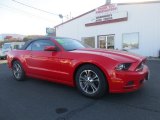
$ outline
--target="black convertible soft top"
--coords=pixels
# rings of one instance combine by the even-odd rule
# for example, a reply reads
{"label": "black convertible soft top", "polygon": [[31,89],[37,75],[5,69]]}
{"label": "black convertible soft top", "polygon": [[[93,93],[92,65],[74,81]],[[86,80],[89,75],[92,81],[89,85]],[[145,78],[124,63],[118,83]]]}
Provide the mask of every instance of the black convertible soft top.
{"label": "black convertible soft top", "polygon": [[34,41],[39,40],[43,40],[41,39],[45,40],[58,39],[62,39],[66,38],[70,39],[72,38],[65,37],[61,37],[47,36],[42,36],[44,37],[39,37],[35,39],[33,39],[26,41],[22,48],[19,50],[25,50],[28,46],[30,44]]}
{"label": "black convertible soft top", "polygon": [[39,37],[35,39],[33,39],[26,41],[22,48],[19,50],[25,50],[28,46],[30,44],[34,41],[42,39],[45,40],[45,39],[49,40],[51,38],[55,38],[53,37],[45,36],[47,37]]}

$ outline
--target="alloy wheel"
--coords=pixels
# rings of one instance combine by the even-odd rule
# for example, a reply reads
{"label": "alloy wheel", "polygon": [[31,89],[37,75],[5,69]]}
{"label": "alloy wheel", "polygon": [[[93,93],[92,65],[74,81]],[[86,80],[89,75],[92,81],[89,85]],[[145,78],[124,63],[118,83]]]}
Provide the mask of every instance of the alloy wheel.
{"label": "alloy wheel", "polygon": [[14,63],[13,68],[13,73],[16,79],[20,79],[22,75],[22,70],[21,66],[17,63]]}
{"label": "alloy wheel", "polygon": [[99,88],[100,82],[98,75],[93,71],[91,70],[83,70],[80,75],[79,78],[79,83],[81,88],[85,93],[89,94],[93,94],[97,92]]}

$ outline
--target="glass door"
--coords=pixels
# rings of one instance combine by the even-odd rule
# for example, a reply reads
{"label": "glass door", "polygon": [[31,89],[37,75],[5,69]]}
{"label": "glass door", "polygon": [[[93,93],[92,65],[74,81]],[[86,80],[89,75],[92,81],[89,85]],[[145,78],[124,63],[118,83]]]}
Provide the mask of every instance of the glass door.
{"label": "glass door", "polygon": [[113,35],[104,35],[98,36],[98,43],[97,41],[98,48],[107,49],[114,49],[114,41],[115,35],[111,34]]}
{"label": "glass door", "polygon": [[99,40],[99,44],[98,48],[106,49],[106,42],[107,44],[106,40],[106,36],[99,36],[98,42]]}

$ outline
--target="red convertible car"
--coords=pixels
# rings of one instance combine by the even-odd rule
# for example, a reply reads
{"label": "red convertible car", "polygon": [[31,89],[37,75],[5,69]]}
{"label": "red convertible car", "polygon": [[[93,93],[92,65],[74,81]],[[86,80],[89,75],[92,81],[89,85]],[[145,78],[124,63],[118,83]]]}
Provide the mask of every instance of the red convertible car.
{"label": "red convertible car", "polygon": [[7,57],[9,69],[10,67],[12,71],[14,79],[19,81],[23,80],[27,77],[32,77],[50,81],[65,84],[71,86],[76,86],[81,93],[86,96],[95,98],[96,97],[100,97],[104,95],[107,91],[111,93],[121,93],[134,91],[140,88],[144,82],[144,81],[148,79],[149,69],[145,64],[146,58],[123,51],[113,50],[96,49],[90,48],[79,41],[70,38],[56,37],[45,37],[34,40],[29,41],[25,44],[21,50],[15,50],[9,52]]}

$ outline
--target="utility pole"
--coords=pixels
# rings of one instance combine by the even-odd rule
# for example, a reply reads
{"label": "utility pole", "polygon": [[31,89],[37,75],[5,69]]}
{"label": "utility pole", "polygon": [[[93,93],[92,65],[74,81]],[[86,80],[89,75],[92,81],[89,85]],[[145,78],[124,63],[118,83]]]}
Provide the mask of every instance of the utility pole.
{"label": "utility pole", "polygon": [[111,0],[106,0],[106,4],[111,4]]}

